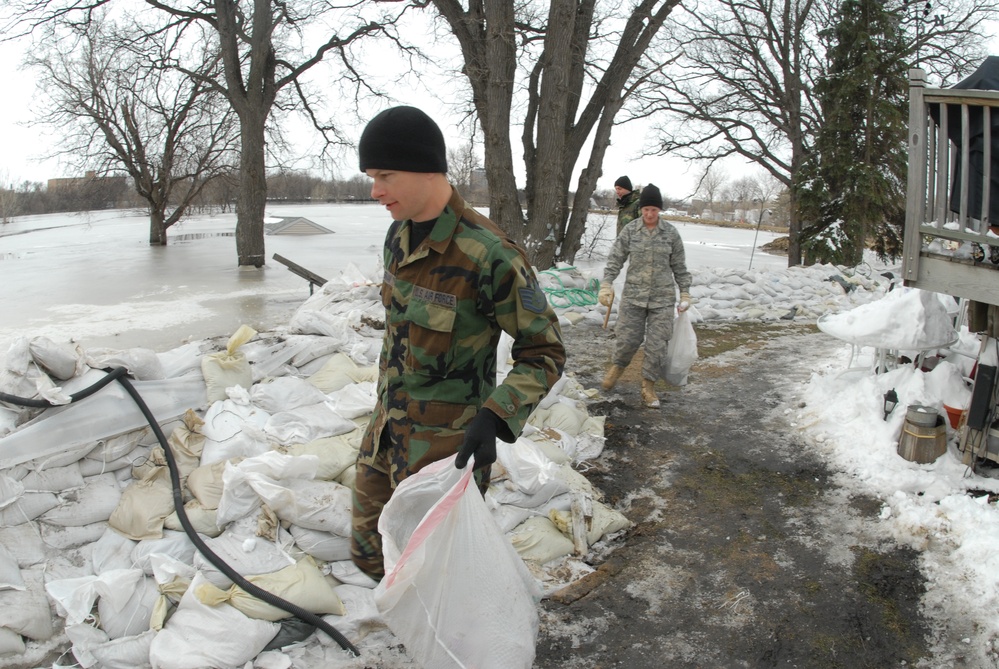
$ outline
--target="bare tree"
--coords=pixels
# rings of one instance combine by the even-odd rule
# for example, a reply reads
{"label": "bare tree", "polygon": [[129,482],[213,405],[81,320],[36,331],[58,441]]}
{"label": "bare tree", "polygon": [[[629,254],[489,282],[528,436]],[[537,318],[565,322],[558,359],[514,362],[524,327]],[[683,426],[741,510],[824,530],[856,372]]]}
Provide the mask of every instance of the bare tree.
{"label": "bare tree", "polygon": [[185,44],[177,30],[165,31],[137,43],[132,37],[143,29],[128,21],[123,27],[105,17],[101,21],[69,26],[60,21],[47,24],[27,63],[40,73],[39,89],[45,99],[41,121],[59,129],[64,137],[59,152],[81,166],[105,174],[124,171],[129,177],[137,194],[148,204],[150,215],[149,244],[166,245],[168,228],[179,221],[208,182],[233,168],[238,159],[238,139],[233,114],[219,94],[201,81],[191,79],[170,68],[167,63],[193,59],[191,66],[210,76],[218,69],[218,56],[204,51],[205,43]]}
{"label": "bare tree", "polygon": [[0,224],[6,224],[11,222],[11,219],[19,213],[18,204],[18,195],[13,183],[11,181],[6,170],[0,170]]}
{"label": "bare tree", "polygon": [[[553,0],[549,3],[471,2],[466,7],[456,0],[427,0],[416,5],[433,4],[457,40],[463,56],[462,72],[471,87],[471,104],[483,131],[485,167],[489,186],[491,218],[524,246],[535,266],[547,268],[556,260],[572,261],[579,248],[590,199],[601,173],[601,165],[618,112],[636,83],[669,60],[639,64],[679,0],[640,0],[627,8],[615,3],[606,17],[597,12],[596,0]],[[511,126],[522,125],[521,140],[526,168],[525,204],[520,199],[513,168]],[[592,139],[590,154],[573,190],[570,186],[573,172],[586,144]],[[527,99],[515,106],[513,102],[522,89]],[[513,121],[514,110],[524,111],[520,123]]]}
{"label": "bare tree", "polygon": [[480,166],[480,162],[471,142],[450,148],[447,152],[448,174],[450,181],[463,193],[467,193],[471,186],[473,171]]}
{"label": "bare tree", "polygon": [[[672,37],[683,55],[666,77],[656,77],[642,90],[640,114],[660,115],[658,152],[690,159],[716,160],[735,154],[756,163],[783,183],[789,192],[789,265],[800,264],[802,255],[796,181],[823,115],[813,95],[814,84],[825,68],[825,33],[821,30],[829,24],[836,4],[834,0],[718,0],[684,7]],[[946,19],[927,21],[922,9],[929,4],[890,0],[906,30],[911,36],[909,53],[902,55],[942,73],[959,71],[970,59],[976,63],[987,40],[984,22],[997,16],[992,0],[957,0],[946,7]]]}
{"label": "bare tree", "polygon": [[706,204],[708,209],[713,209],[717,198],[725,184],[727,178],[724,172],[715,163],[709,162],[704,167],[698,179],[695,192]]}
{"label": "bare tree", "polygon": [[[221,58],[221,76],[213,77],[199,70],[180,67],[182,72],[223,95],[239,119],[240,154],[236,241],[238,265],[260,267],[265,263],[264,220],[267,193],[266,176],[266,142],[269,118],[274,110],[294,107],[306,115],[329,144],[346,144],[335,124],[319,119],[314,94],[305,84],[305,74],[332,53],[339,58],[342,68],[334,83],[349,82],[357,95],[368,89],[366,80],[355,64],[348,47],[365,37],[384,36],[398,43],[391,30],[398,18],[366,2],[339,6],[325,0],[212,0],[192,3],[167,0],[144,0],[145,6],[159,11],[161,29],[175,27],[216,44]],[[10,0],[6,5],[7,25],[15,31],[30,31],[62,17],[80,23],[93,21],[96,11],[112,0]],[[323,25],[321,39],[314,39],[318,25]],[[376,19],[366,16],[378,11]]]}

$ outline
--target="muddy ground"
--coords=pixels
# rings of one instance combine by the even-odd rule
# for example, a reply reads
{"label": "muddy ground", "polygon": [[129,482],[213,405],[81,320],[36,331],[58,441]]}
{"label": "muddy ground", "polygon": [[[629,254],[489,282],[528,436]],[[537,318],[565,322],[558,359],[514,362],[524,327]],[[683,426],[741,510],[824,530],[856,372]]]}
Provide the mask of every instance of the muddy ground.
{"label": "muddy ground", "polygon": [[[605,450],[586,473],[612,504],[636,524],[605,553],[591,558],[599,571],[544,602],[536,669],[803,667],[834,668],[934,666],[928,639],[930,622],[921,618],[918,606],[923,587],[915,551],[899,547],[878,534],[876,519],[882,505],[875,499],[850,493],[833,484],[831,474],[789,422],[786,401],[811,372],[813,348],[823,337],[808,323],[698,325],[699,356],[685,388],[658,386],[662,408],[644,409],[639,399],[638,360],[633,361],[618,387],[591,402],[590,414],[607,416]],[[573,371],[586,388],[599,388],[614,335],[596,326],[582,325],[564,329]]]}

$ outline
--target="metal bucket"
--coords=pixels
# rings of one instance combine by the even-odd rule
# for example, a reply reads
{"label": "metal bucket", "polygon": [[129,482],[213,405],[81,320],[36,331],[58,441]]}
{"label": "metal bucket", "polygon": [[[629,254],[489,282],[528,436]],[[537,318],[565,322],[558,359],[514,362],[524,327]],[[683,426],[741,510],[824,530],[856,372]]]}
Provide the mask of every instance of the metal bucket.
{"label": "metal bucket", "polygon": [[938,413],[935,408],[921,405],[909,405],[907,408],[906,421],[913,425],[923,427],[933,427],[937,425]]}

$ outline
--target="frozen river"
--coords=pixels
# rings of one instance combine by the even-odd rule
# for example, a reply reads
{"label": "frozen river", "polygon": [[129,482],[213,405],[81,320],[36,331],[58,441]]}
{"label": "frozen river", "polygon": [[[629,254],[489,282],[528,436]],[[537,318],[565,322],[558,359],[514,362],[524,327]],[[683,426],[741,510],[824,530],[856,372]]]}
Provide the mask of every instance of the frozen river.
{"label": "frozen river", "polygon": [[[148,218],[139,211],[117,211],[20,217],[0,227],[0,356],[14,337],[45,335],[58,342],[75,341],[86,347],[129,348],[139,346],[163,352],[192,340],[232,334],[243,322],[261,331],[284,325],[309,294],[308,283],[271,258],[276,253],[331,280],[353,264],[367,276],[377,276],[382,242],[390,220],[383,208],[374,204],[269,205],[268,219],[302,216],[334,232],[321,235],[265,235],[267,265],[261,269],[236,267],[235,214],[193,216],[169,230],[170,244],[164,248],[148,246]],[[748,268],[751,254],[753,270],[786,268],[786,258],[752,251],[755,232],[695,224],[676,224],[685,243],[689,269],[716,267]],[[577,268],[600,276],[603,257],[578,261]],[[760,231],[756,244],[761,246],[778,235]]]}

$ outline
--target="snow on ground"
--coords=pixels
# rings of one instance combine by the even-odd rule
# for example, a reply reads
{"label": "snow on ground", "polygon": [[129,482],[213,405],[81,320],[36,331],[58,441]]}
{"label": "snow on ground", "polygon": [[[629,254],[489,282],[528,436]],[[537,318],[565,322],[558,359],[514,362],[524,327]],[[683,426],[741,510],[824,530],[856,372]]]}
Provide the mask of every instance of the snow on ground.
{"label": "snow on ground", "polygon": [[[830,464],[844,488],[878,496],[884,503],[880,521],[897,542],[920,549],[928,586],[923,604],[927,614],[941,620],[958,609],[978,626],[967,630],[965,655],[970,667],[992,665],[999,656],[999,518],[994,501],[999,484],[984,468],[972,472],[955,449],[957,431],[947,427],[949,450],[932,464],[916,464],[897,455],[907,407],[918,404],[945,415],[944,405],[966,408],[971,396],[969,380],[980,346],[977,336],[950,328],[960,307],[951,299],[902,288],[875,262],[850,270],[828,266],[786,269],[786,259],[752,250],[777,235],[694,224],[678,224],[694,279],[695,315],[704,320],[795,318],[816,321],[837,345],[831,358],[817,365],[808,384],[788,388],[787,419],[813,442]],[[369,205],[284,205],[270,208],[268,216],[303,216],[332,230],[333,235],[298,238],[267,236],[268,266],[261,270],[236,269],[232,214],[194,217],[172,231],[176,243],[165,249],[147,247],[144,218],[134,213],[100,212],[86,215],[26,217],[0,228],[0,352],[20,337],[45,336],[57,342],[76,342],[88,349],[151,349],[166,357],[186,343],[234,333],[243,322],[262,332],[284,329],[309,295],[306,282],[269,258],[276,252],[332,280],[377,275],[379,249],[388,221],[380,207]],[[566,328],[584,318],[603,322],[603,311],[586,291],[600,275],[604,258],[600,250],[574,266],[541,273]],[[927,372],[905,364],[874,374],[874,367],[894,360],[896,355],[927,355],[937,365]],[[883,415],[884,395],[893,388],[900,401],[888,418]],[[996,365],[996,346],[990,341],[979,362]],[[952,666],[954,653],[941,647],[938,666]],[[264,653],[255,666],[289,666]],[[930,346],[954,343],[939,360]]]}

